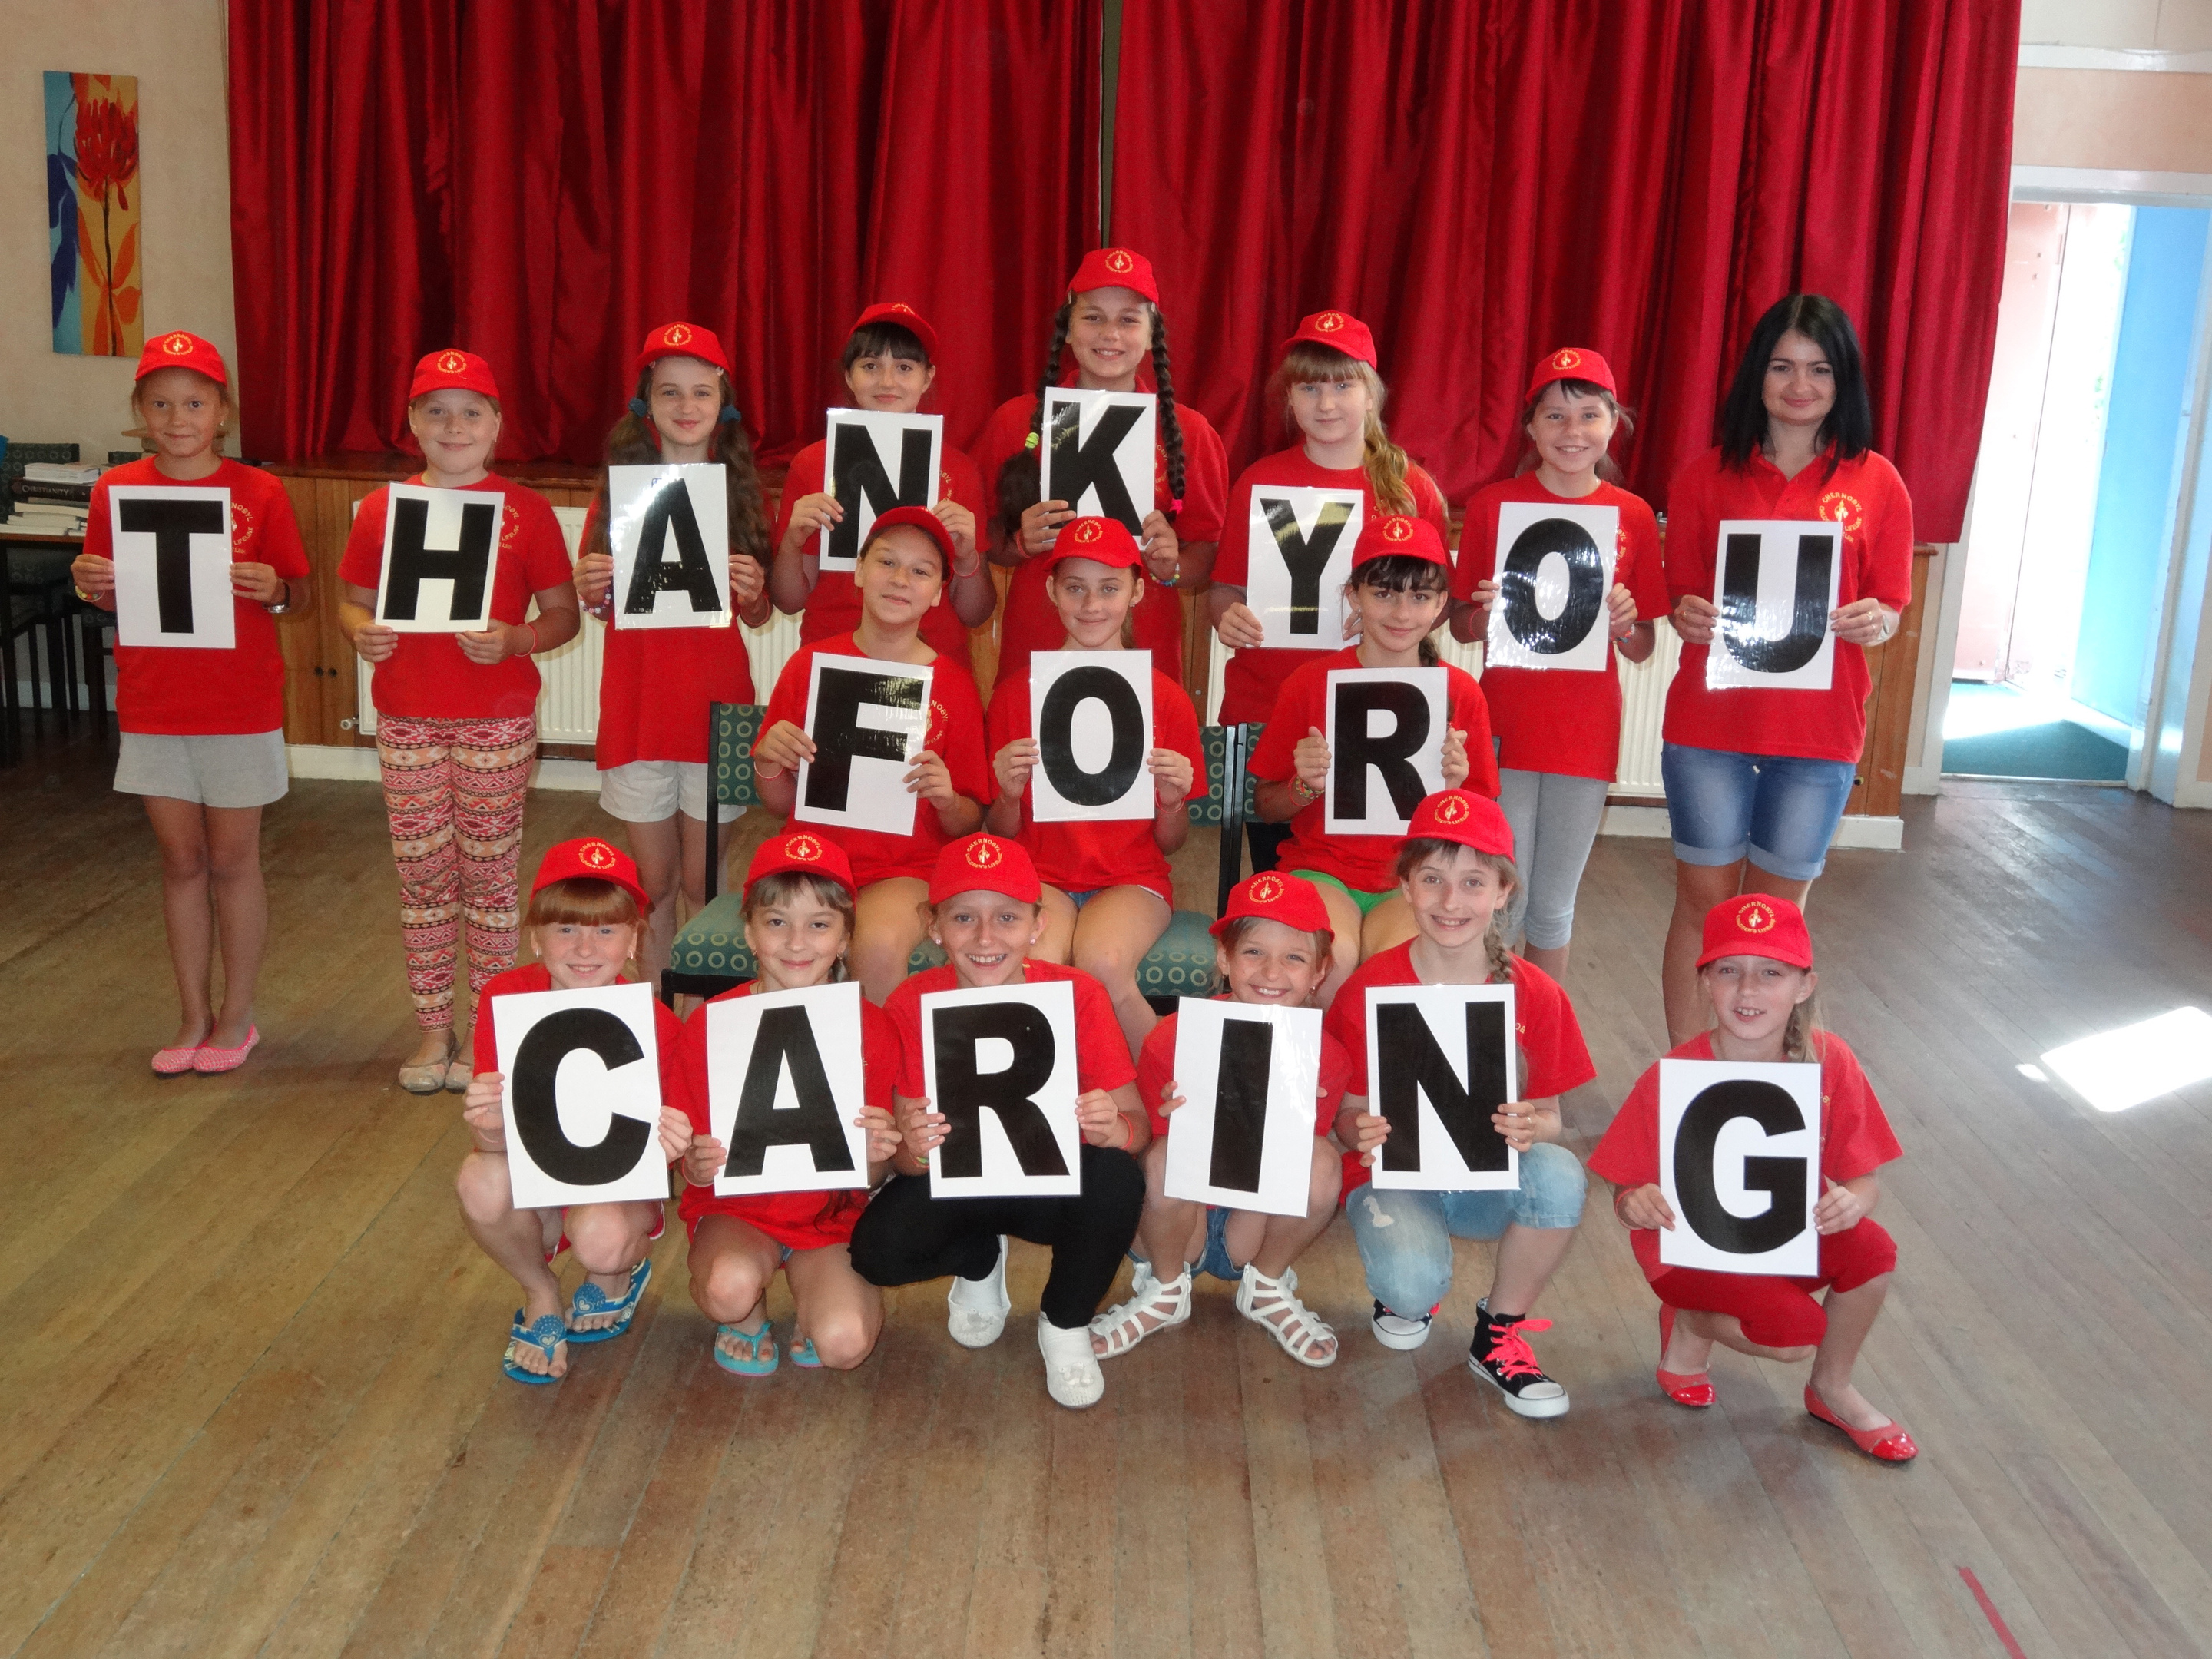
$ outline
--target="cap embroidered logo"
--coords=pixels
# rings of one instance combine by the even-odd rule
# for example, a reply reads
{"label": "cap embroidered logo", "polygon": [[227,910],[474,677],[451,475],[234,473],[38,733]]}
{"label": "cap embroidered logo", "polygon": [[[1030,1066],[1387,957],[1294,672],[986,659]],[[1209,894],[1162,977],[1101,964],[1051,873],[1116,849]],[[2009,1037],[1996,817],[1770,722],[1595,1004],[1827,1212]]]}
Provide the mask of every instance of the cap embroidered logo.
{"label": "cap embroidered logo", "polygon": [[1119,273],[1126,273],[1133,269],[1134,260],[1131,254],[1123,250],[1114,249],[1107,252],[1103,262],[1108,270]]}
{"label": "cap embroidered logo", "polygon": [[999,842],[987,836],[979,836],[970,843],[966,854],[966,862],[973,868],[986,870],[995,867],[1003,861],[1004,854]]}
{"label": "cap embroidered logo", "polygon": [[1324,333],[1338,331],[1345,326],[1346,319],[1342,314],[1331,311],[1322,313],[1316,317],[1314,326],[1316,331]]}
{"label": "cap embroidered logo", "polygon": [[1393,516],[1383,520],[1381,533],[1384,540],[1395,543],[1404,543],[1413,536],[1413,520],[1401,516]]}
{"label": "cap embroidered logo", "polygon": [[693,332],[687,325],[678,324],[668,326],[664,331],[664,343],[672,348],[688,344],[693,337]]}
{"label": "cap embroidered logo", "polygon": [[804,835],[793,835],[786,841],[785,854],[793,860],[808,862],[818,860],[823,855],[822,845],[813,836]]}
{"label": "cap embroidered logo", "polygon": [[1255,878],[1249,890],[1249,896],[1253,902],[1259,904],[1271,904],[1279,901],[1285,896],[1285,889],[1282,879],[1272,873],[1266,873]]}
{"label": "cap embroidered logo", "polygon": [[1571,349],[1559,350],[1553,358],[1553,368],[1563,371],[1571,369],[1581,362],[1581,354]]}
{"label": "cap embroidered logo", "polygon": [[1103,525],[1097,520],[1087,520],[1075,526],[1071,534],[1071,539],[1078,544],[1087,544],[1097,542],[1103,534]]}
{"label": "cap embroidered logo", "polygon": [[915,314],[911,307],[903,302],[894,302],[888,309],[902,315],[911,315]]}
{"label": "cap embroidered logo", "polygon": [[613,867],[617,862],[617,855],[611,848],[603,842],[594,840],[583,842],[577,850],[579,861],[594,869],[603,870]]}
{"label": "cap embroidered logo", "polygon": [[456,351],[447,351],[440,356],[437,366],[440,371],[447,374],[459,374],[466,368],[466,359],[463,354]]}
{"label": "cap embroidered logo", "polygon": [[1436,812],[1436,818],[1439,823],[1449,825],[1457,824],[1468,817],[1470,810],[1466,799],[1456,794],[1446,794],[1438,803]]}
{"label": "cap embroidered logo", "polygon": [[161,349],[167,355],[178,356],[190,355],[194,349],[192,337],[185,332],[177,331],[167,337],[162,343]]}
{"label": "cap embroidered logo", "polygon": [[1745,933],[1757,934],[1771,930],[1776,924],[1776,915],[1769,906],[1756,900],[1748,900],[1741,904],[1737,916],[1737,927]]}

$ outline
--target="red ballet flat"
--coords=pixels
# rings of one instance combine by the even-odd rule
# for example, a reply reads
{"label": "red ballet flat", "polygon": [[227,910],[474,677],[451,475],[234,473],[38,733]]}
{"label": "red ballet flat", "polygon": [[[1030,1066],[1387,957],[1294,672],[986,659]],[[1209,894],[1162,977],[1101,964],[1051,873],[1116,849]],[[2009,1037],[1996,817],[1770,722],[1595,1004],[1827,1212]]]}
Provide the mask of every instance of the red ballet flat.
{"label": "red ballet flat", "polygon": [[1826,1406],[1809,1382],[1804,1389],[1804,1405],[1810,1416],[1844,1432],[1861,1452],[1879,1462],[1893,1465],[1908,1462],[1917,1455],[1917,1446],[1903,1427],[1893,1420],[1871,1430],[1857,1430],[1839,1419]]}
{"label": "red ballet flat", "polygon": [[[1707,1371],[1693,1374],[1675,1374],[1662,1368],[1656,1370],[1656,1377],[1663,1392],[1676,1403],[1689,1408],[1705,1409],[1717,1404],[1717,1391]],[[1659,1313],[1662,1360],[1669,1345],[1676,1311],[1671,1305],[1662,1303]]]}

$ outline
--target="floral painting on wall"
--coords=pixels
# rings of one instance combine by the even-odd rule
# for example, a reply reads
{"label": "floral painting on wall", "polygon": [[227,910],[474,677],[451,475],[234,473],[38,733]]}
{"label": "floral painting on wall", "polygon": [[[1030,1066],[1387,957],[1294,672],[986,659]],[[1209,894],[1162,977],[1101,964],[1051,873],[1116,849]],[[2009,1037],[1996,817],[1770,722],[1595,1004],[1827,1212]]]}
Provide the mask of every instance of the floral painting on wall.
{"label": "floral painting on wall", "polygon": [[53,349],[56,352],[136,357],[143,348],[137,77],[46,71],[45,80]]}

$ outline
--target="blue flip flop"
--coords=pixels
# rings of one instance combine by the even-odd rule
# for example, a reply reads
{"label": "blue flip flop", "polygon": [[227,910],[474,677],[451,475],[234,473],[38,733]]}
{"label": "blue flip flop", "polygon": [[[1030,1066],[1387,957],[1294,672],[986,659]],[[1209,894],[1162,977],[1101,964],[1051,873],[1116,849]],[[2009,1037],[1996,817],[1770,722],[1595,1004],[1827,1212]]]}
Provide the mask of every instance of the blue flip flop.
{"label": "blue flip flop", "polygon": [[[740,1376],[762,1376],[772,1374],[777,1368],[781,1354],[774,1339],[772,1324],[764,1317],[761,1325],[751,1331],[733,1324],[718,1324],[716,1342],[711,1352],[717,1365],[727,1371]],[[738,1359],[727,1353],[720,1344],[722,1334],[728,1333],[750,1343],[752,1355],[747,1359]]]}
{"label": "blue flip flop", "polygon": [[[510,1334],[510,1343],[521,1342],[537,1346],[544,1353],[549,1366],[554,1359],[556,1347],[570,1339],[564,1322],[560,1315],[549,1314],[526,1324],[524,1310],[517,1309]],[[548,1372],[530,1371],[520,1366],[502,1354],[502,1372],[512,1380],[529,1385],[546,1385],[563,1380]]]}
{"label": "blue flip flop", "polygon": [[[576,1290],[568,1312],[568,1340],[573,1345],[590,1345],[610,1340],[624,1334],[631,1324],[643,1291],[652,1277],[653,1263],[649,1257],[633,1268],[626,1294],[618,1301],[609,1298],[601,1288],[586,1279]],[[600,1328],[577,1331],[573,1325],[577,1319],[612,1313],[617,1316],[614,1324]]]}
{"label": "blue flip flop", "polygon": [[792,1362],[797,1367],[811,1369],[821,1369],[822,1362],[810,1337],[795,1334],[789,1351]]}

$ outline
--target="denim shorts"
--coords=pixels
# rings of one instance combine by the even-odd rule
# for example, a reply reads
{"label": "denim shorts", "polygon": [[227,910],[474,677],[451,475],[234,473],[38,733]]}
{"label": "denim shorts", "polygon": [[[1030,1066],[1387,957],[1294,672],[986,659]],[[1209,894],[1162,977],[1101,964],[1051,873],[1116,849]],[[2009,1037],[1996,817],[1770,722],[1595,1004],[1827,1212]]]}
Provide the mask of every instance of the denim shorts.
{"label": "denim shorts", "polygon": [[1856,763],[1845,761],[1743,754],[1664,743],[1661,766],[1676,859],[1686,864],[1723,867],[1746,858],[1764,871],[1788,880],[1809,881],[1820,876],[1855,781]]}

